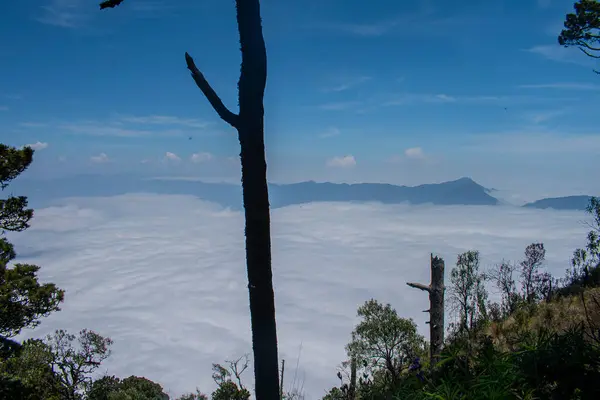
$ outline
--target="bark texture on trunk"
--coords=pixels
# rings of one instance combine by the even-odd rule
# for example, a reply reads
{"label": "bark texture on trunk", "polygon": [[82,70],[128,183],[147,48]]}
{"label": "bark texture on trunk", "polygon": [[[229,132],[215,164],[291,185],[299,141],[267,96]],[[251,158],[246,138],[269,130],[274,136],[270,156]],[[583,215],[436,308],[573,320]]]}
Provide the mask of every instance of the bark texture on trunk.
{"label": "bark texture on trunk", "polygon": [[445,290],[444,281],[444,271],[445,267],[443,258],[438,257],[434,257],[432,253],[431,258],[431,283],[427,285],[416,283],[407,283],[408,286],[429,292],[430,308],[424,312],[430,312],[430,320],[426,322],[430,324],[430,353],[431,365],[434,366],[438,361],[444,341],[444,294]]}

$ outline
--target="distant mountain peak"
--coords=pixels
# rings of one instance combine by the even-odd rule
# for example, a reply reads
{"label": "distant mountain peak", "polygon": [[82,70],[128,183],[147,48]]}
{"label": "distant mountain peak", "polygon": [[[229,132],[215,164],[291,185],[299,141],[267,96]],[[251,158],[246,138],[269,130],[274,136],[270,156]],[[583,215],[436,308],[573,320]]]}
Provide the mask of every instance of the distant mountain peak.
{"label": "distant mountain peak", "polygon": [[477,183],[470,177],[462,177],[458,179],[453,182],[460,182]]}

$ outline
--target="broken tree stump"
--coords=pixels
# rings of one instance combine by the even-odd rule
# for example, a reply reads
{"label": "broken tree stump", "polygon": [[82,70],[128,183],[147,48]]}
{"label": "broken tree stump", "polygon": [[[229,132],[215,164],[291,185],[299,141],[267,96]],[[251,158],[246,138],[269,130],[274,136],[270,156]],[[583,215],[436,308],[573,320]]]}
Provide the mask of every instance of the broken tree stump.
{"label": "broken tree stump", "polygon": [[444,260],[440,257],[435,257],[431,253],[431,282],[428,286],[418,283],[407,283],[408,286],[429,292],[430,308],[424,312],[430,312],[430,320],[426,322],[430,324],[430,355],[431,365],[433,366],[438,363],[444,340],[444,294],[445,290],[444,281]]}

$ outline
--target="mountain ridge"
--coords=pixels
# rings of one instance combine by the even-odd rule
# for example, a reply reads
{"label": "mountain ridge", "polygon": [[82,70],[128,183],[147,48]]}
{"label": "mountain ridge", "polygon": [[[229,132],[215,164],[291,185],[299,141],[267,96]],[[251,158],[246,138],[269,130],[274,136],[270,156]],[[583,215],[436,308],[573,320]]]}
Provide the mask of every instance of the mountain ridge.
{"label": "mountain ridge", "polygon": [[[444,205],[511,205],[516,207],[537,208],[552,208],[562,210],[584,210],[592,196],[570,196],[540,199],[523,205],[510,204],[493,196],[497,189],[485,188],[469,177],[462,177],[458,179],[437,183],[428,183],[412,186],[383,183],[347,183],[317,182],[313,180],[291,183],[269,183],[270,200],[272,208],[276,208],[312,202],[379,202],[385,204],[398,204],[402,203]],[[42,207],[60,198],[70,197],[111,196],[136,192],[190,195],[234,209],[242,209],[241,184],[221,182],[207,182],[197,178],[187,177],[152,177],[137,175],[76,175],[68,177],[42,180],[33,178],[26,178],[11,184],[10,191],[15,194],[28,196],[32,205]]]}
{"label": "mountain ridge", "polygon": [[[337,201],[360,202],[380,202],[386,204],[408,203],[413,204],[454,205],[498,205],[498,200],[487,193],[485,188],[467,176],[455,180],[438,183],[430,183],[413,186],[401,186],[385,183],[340,183],[308,181],[288,184],[269,183],[270,201],[273,208],[312,202],[333,202]],[[189,178],[155,177],[151,179],[138,176],[78,175],[69,177],[48,180],[32,179],[24,179],[11,185],[12,191],[29,197],[31,202],[38,207],[59,198],[70,197],[108,196],[136,192],[145,192],[161,194],[174,194],[193,195],[205,200],[212,201],[227,207],[242,209],[241,184],[223,183],[210,183]]]}
{"label": "mountain ridge", "polygon": [[588,195],[574,195],[570,196],[544,198],[528,203],[522,206],[526,208],[549,209],[549,208],[559,210],[585,210],[587,207],[592,197]]}

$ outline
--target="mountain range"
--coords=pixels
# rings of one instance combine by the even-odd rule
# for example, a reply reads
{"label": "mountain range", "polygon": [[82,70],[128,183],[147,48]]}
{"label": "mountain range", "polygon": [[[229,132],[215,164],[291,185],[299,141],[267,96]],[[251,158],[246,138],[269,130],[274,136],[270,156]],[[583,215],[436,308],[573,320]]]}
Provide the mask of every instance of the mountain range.
{"label": "mountain range", "polygon": [[[487,189],[469,178],[464,177],[453,181],[415,186],[401,186],[389,184],[373,183],[350,184],[325,182],[319,183],[312,181],[287,184],[269,184],[271,207],[276,208],[312,202],[378,202],[386,204],[397,204],[401,203],[445,205],[498,205],[503,203],[490,194],[495,189]],[[228,183],[210,183],[190,178],[146,178],[138,176],[80,175],[65,178],[44,180],[31,178],[18,180],[11,184],[11,192],[29,197],[31,205],[36,208],[45,206],[60,198],[69,197],[109,196],[135,192],[192,195],[234,209],[242,209],[241,185]],[[552,208],[562,210],[584,210],[591,196],[569,196],[557,198],[547,198],[523,205],[529,208]]]}

